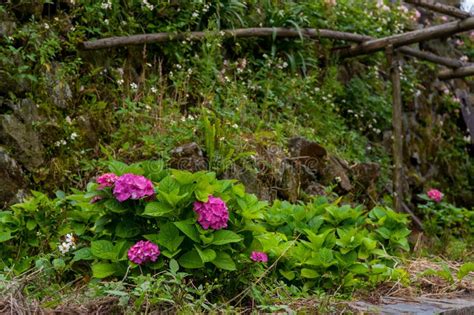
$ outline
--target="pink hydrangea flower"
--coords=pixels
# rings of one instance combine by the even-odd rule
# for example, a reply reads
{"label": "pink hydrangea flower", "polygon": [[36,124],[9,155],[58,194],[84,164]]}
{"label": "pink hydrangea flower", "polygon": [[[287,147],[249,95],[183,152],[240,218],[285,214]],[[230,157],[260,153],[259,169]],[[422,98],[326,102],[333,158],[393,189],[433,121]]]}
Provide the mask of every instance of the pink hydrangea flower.
{"label": "pink hydrangea flower", "polygon": [[122,202],[128,199],[132,199],[136,200],[145,197],[151,196],[155,193],[152,182],[150,180],[143,176],[128,173],[121,176],[115,181],[115,185],[113,191],[114,195],[119,202]]}
{"label": "pink hydrangea flower", "polygon": [[202,202],[196,201],[193,206],[194,210],[198,215],[198,221],[201,226],[206,230],[210,228],[216,230],[222,229],[227,227],[227,222],[229,218],[229,215],[227,207],[224,201],[217,197],[210,195],[207,202]]}
{"label": "pink hydrangea flower", "polygon": [[112,173],[105,173],[97,178],[97,183],[99,184],[99,188],[97,189],[101,190],[105,188],[106,187],[112,187],[117,179],[119,178],[116,174]]}
{"label": "pink hydrangea flower", "polygon": [[268,262],[268,257],[266,253],[257,251],[253,251],[250,256],[250,259],[254,261],[255,262],[264,262],[264,263]]}
{"label": "pink hydrangea flower", "polygon": [[443,196],[443,195],[439,190],[435,189],[431,189],[427,192],[427,196],[432,200],[438,203],[442,200]]}
{"label": "pink hydrangea flower", "polygon": [[128,256],[129,260],[136,264],[140,265],[149,262],[155,262],[160,254],[159,246],[149,241],[139,241],[128,250]]}

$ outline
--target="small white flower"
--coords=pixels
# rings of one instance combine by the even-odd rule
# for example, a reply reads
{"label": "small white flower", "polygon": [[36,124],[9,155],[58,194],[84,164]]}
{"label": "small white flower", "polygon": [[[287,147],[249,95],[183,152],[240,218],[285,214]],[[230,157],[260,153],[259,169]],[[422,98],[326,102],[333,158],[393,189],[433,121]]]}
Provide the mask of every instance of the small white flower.
{"label": "small white flower", "polygon": [[157,88],[156,87],[152,87],[151,90],[152,93],[156,94],[157,92]]}
{"label": "small white flower", "polygon": [[465,55],[461,57],[460,60],[462,62],[467,62],[469,60],[468,56]]}
{"label": "small white flower", "polygon": [[49,24],[45,23],[44,24],[44,28],[48,30],[50,29],[50,28]]}
{"label": "small white flower", "polygon": [[152,64],[150,63],[146,63],[147,66],[151,68],[152,66]]}
{"label": "small white flower", "polygon": [[238,129],[239,128],[238,124],[234,124],[231,126],[235,129]]}
{"label": "small white flower", "polygon": [[109,20],[107,19],[105,19],[104,22],[105,25],[109,25]]}
{"label": "small white flower", "polygon": [[117,84],[120,85],[121,85],[125,82],[124,81],[123,79],[119,79],[118,81],[117,79]]}
{"label": "small white flower", "polygon": [[341,177],[337,176],[338,177],[335,177],[336,182],[340,183],[342,181]]}
{"label": "small white flower", "polygon": [[199,13],[196,11],[192,13],[192,17],[195,18],[199,16]]}
{"label": "small white flower", "polygon": [[63,139],[64,140],[60,140],[61,144],[62,145],[66,145],[67,143],[67,141]]}
{"label": "small white flower", "polygon": [[78,134],[74,132],[70,135],[70,139],[73,140],[75,140],[78,136]]}
{"label": "small white flower", "polygon": [[102,3],[101,6],[102,9],[111,9],[112,5],[112,2],[109,0],[107,1]]}
{"label": "small white flower", "polygon": [[72,122],[71,118],[68,116],[66,116],[65,121],[69,124],[73,123]]}
{"label": "small white flower", "polygon": [[282,66],[283,68],[287,68],[288,67],[288,63],[287,62],[283,62]]}
{"label": "small white flower", "polygon": [[132,82],[130,85],[130,88],[133,90],[137,90],[138,89],[138,85],[136,83]]}
{"label": "small white flower", "polygon": [[469,143],[470,141],[471,143],[471,137],[469,134],[468,136],[464,136],[463,139],[464,141]]}

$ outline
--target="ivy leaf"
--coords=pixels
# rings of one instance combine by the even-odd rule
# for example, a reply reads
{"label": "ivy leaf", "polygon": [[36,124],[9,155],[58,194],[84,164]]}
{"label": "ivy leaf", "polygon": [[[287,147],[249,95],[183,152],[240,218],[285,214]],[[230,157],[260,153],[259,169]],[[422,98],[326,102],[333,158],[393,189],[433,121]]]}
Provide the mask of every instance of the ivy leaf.
{"label": "ivy leaf", "polygon": [[182,267],[190,269],[200,268],[204,266],[204,264],[200,256],[197,251],[194,249],[182,255],[178,260],[179,263]]}
{"label": "ivy leaf", "polygon": [[243,240],[243,238],[234,232],[227,230],[219,230],[214,233],[214,239],[211,243],[211,244],[218,245],[223,245],[225,244],[239,242]]}
{"label": "ivy leaf", "polygon": [[236,270],[236,266],[230,255],[224,252],[220,251],[218,252],[217,253],[216,257],[212,262],[213,264],[220,269],[232,271]]}

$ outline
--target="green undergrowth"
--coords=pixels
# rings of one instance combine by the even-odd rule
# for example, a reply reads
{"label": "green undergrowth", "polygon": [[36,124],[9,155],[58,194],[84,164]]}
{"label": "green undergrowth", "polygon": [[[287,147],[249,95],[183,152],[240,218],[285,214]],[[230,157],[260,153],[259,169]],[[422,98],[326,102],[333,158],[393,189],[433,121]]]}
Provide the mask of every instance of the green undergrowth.
{"label": "green undergrowth", "polygon": [[[23,203],[12,206],[11,210],[0,212],[1,260],[5,276],[20,276],[32,268],[40,268],[52,283],[84,282],[104,286],[97,279],[107,279],[123,285],[122,291],[109,289],[119,296],[130,286],[134,288],[128,297],[136,297],[140,302],[140,289],[166,304],[173,300],[173,289],[182,294],[183,287],[174,288],[165,295],[162,285],[175,285],[191,282],[190,294],[215,302],[217,298],[241,302],[250,298],[262,302],[269,297],[260,291],[263,286],[279,283],[290,292],[305,294],[312,292],[338,292],[349,294],[355,290],[373,287],[384,281],[404,281],[407,272],[399,268],[400,254],[409,251],[407,217],[381,205],[369,211],[360,206],[342,205],[339,199],[331,201],[324,197],[315,197],[309,204],[276,201],[271,205],[245,192],[245,187],[234,180],[217,180],[214,173],[204,172],[193,173],[165,168],[163,161],[147,161],[129,165],[119,162],[109,163],[110,171],[117,175],[130,174],[142,175],[153,181],[155,195],[153,199],[118,201],[110,188],[98,189],[98,184],[91,182],[85,192],[75,190],[70,196],[59,191],[53,200],[41,193],[34,192],[34,197]],[[207,202],[209,195],[221,198],[230,210],[227,227],[218,230],[204,229],[193,210],[194,202]],[[161,253],[156,262],[140,265],[130,262],[126,252],[139,240],[149,240],[159,246]],[[250,255],[254,250],[268,254],[268,263],[251,261]],[[60,250],[65,242],[73,243],[74,247]]]}

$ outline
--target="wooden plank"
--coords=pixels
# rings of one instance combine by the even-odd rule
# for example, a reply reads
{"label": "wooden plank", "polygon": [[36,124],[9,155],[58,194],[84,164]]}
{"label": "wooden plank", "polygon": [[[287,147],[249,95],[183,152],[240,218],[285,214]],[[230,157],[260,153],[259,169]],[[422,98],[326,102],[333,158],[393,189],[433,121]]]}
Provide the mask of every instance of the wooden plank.
{"label": "wooden plank", "polygon": [[472,16],[470,13],[463,11],[452,6],[436,2],[430,2],[423,0],[404,0],[404,2],[409,3],[415,5],[419,7],[425,8],[435,12],[443,14],[457,18],[464,19]]}
{"label": "wooden plank", "polygon": [[439,79],[443,80],[447,80],[457,78],[461,78],[474,75],[474,65],[471,65],[463,67],[452,70],[444,70],[439,72],[438,75]]}
{"label": "wooden plank", "polygon": [[458,33],[474,29],[474,16],[460,21],[456,21],[434,26],[401,34],[390,36],[384,38],[366,41],[355,46],[341,51],[340,53],[341,57],[351,57],[363,54],[372,53],[381,50],[390,45],[394,47],[394,48],[411,44],[436,38],[445,37]]}
{"label": "wooden plank", "polygon": [[392,119],[393,141],[393,187],[394,209],[399,212],[403,212],[403,189],[402,185],[403,175],[403,142],[402,119],[402,103],[400,77],[400,56],[398,52],[392,48],[394,47],[389,45],[386,49],[386,56],[390,71],[390,76],[392,84]]}
{"label": "wooden plank", "polygon": [[462,67],[468,65],[468,64],[461,61],[457,59],[450,58],[439,56],[435,54],[404,46],[399,48],[399,51],[407,55],[438,64],[446,66],[452,68],[457,68]]}

